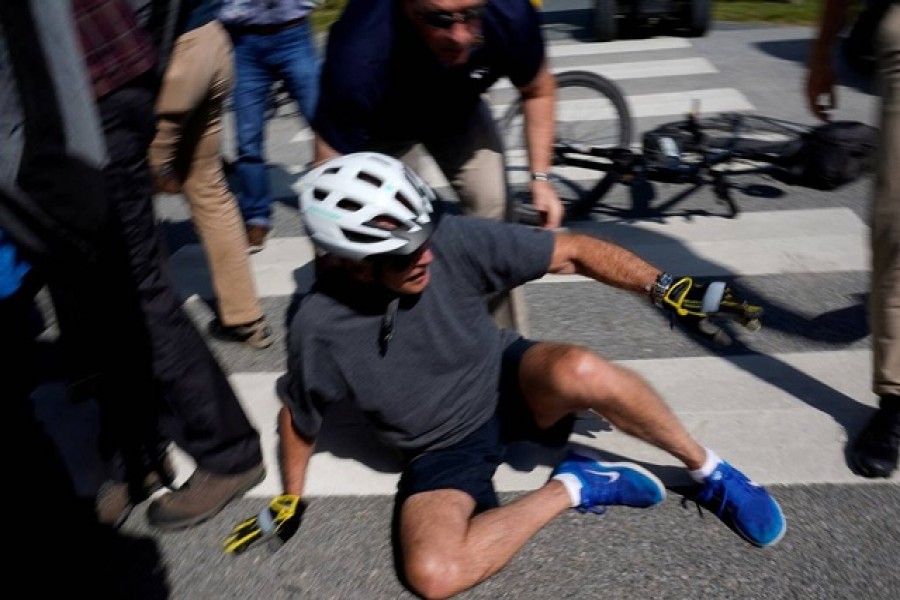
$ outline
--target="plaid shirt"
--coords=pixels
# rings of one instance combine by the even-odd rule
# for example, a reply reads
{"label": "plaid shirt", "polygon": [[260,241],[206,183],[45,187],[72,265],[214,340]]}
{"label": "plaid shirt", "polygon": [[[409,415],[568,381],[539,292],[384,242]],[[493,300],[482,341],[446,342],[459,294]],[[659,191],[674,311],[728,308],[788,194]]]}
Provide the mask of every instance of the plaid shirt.
{"label": "plaid shirt", "polygon": [[99,98],[117,89],[155,66],[157,56],[150,36],[140,28],[130,7],[124,0],[72,0],[73,11],[86,64],[91,77],[95,97]]}

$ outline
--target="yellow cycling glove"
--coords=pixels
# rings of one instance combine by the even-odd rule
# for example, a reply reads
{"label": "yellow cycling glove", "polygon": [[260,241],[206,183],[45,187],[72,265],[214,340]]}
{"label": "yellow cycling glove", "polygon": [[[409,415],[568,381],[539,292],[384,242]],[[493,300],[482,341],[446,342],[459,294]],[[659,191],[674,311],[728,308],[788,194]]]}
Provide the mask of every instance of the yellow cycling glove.
{"label": "yellow cycling glove", "polygon": [[[657,302],[689,330],[719,345],[728,345],[732,340],[721,327],[713,322],[713,318],[726,318],[735,320],[751,331],[758,331],[761,327],[760,318],[763,312],[762,307],[751,304],[739,297],[734,288],[723,281],[709,278],[698,278],[687,276],[671,277],[664,290],[660,290],[660,297]],[[660,279],[667,278],[666,273]]]}
{"label": "yellow cycling glove", "polygon": [[245,520],[238,524],[224,542],[224,548],[226,553],[238,554],[243,552],[258,540],[262,539],[266,540],[272,550],[276,550],[291,538],[298,529],[305,506],[298,495],[282,495],[273,498],[269,505],[256,515]]}

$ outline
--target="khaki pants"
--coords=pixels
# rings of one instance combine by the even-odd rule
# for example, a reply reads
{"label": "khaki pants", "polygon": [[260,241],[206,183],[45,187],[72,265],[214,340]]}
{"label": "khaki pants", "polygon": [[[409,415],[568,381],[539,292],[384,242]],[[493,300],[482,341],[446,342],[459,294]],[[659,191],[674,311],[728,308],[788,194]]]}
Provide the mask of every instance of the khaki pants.
{"label": "khaki pants", "polygon": [[[502,144],[491,110],[487,103],[483,101],[466,125],[454,134],[421,141],[421,145],[431,155],[458,196],[462,214],[500,220],[511,220],[512,208],[508,193]],[[508,294],[493,296],[487,300],[495,322],[500,327],[515,330],[528,338],[528,322],[523,290],[517,287]],[[371,149],[396,156],[418,171],[417,156],[418,146],[412,142],[392,142],[378,141]]]}
{"label": "khaki pants", "polygon": [[871,217],[872,282],[870,301],[870,321],[872,333],[873,363],[873,391],[877,394],[900,395],[900,7],[895,3],[889,9],[882,21],[878,35],[879,49],[879,70],[882,96],[880,122],[880,157],[877,170]]}
{"label": "khaki pants", "polygon": [[223,102],[231,91],[233,80],[233,64],[230,40],[220,24],[214,21],[177,38],[157,103],[158,125],[156,135],[150,149],[150,163],[155,169],[164,164],[173,164],[184,183],[183,191],[189,205],[193,223],[205,251],[218,304],[219,320],[226,326],[250,323],[263,316],[247,254],[246,233],[236,198],[229,190],[222,168],[220,153]]}

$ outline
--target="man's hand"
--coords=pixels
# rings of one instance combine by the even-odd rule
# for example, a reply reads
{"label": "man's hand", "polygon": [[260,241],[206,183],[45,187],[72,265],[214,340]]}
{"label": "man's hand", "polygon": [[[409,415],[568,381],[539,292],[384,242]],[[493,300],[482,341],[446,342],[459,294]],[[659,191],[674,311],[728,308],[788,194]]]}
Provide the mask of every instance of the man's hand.
{"label": "man's hand", "polygon": [[734,289],[721,280],[695,278],[688,276],[673,277],[673,282],[661,298],[662,307],[689,330],[721,346],[730,345],[731,339],[724,330],[713,322],[714,318],[727,318],[736,320],[749,330],[756,331],[761,327],[760,318],[763,310],[760,306],[752,305],[738,296]]}
{"label": "man's hand", "polygon": [[808,108],[819,119],[826,122],[831,120],[830,112],[837,108],[836,77],[830,54],[817,54],[809,60],[809,70],[806,85],[806,95]]}
{"label": "man's hand", "polygon": [[564,207],[552,185],[549,181],[533,181],[531,186],[533,207],[543,218],[543,222],[542,227],[546,229],[555,229],[560,228],[564,214]]}
{"label": "man's hand", "polygon": [[238,524],[224,542],[225,553],[239,554],[247,550],[252,544],[261,539],[265,539],[274,550],[278,549],[294,535],[300,526],[302,515],[305,509],[305,503],[301,502],[300,497],[295,495],[282,495],[274,498],[267,507],[262,510],[256,515],[245,520]]}

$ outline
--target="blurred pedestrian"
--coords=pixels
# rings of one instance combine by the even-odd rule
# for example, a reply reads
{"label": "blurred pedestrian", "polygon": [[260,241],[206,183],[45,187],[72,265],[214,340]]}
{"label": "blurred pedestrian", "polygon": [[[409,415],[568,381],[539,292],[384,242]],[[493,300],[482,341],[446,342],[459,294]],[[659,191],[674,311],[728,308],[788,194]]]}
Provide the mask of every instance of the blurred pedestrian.
{"label": "blurred pedestrian", "polygon": [[[17,459],[9,461],[8,479],[25,490],[42,490],[53,508],[46,514],[12,521],[8,534],[18,540],[10,570],[17,573],[45,560],[51,540],[69,540],[80,548],[54,564],[53,577],[39,577],[28,583],[31,593],[53,597],[83,593],[111,597],[119,597],[116,535],[97,521],[93,498],[84,496],[56,441],[46,429],[33,393],[46,376],[50,356],[40,351],[36,336],[46,331],[45,314],[36,308],[35,297],[44,285],[49,286],[59,337],[56,348],[71,398],[98,400],[104,416],[116,415],[118,427],[105,431],[109,443],[135,459],[147,435],[155,432],[152,382],[134,286],[106,199],[102,176],[105,148],[95,106],[76,39],[69,1],[0,2],[0,165],[0,321],[4,322],[3,347],[4,424],[16,434]],[[132,417],[125,421],[118,409],[123,407]]]}
{"label": "blurred pedestrian", "polygon": [[236,198],[230,191],[223,171],[220,151],[223,105],[232,88],[234,67],[230,39],[215,17],[223,0],[182,0],[175,33],[176,37],[156,105],[157,119],[156,135],[150,147],[150,164],[158,191],[169,193],[183,192],[191,211],[192,220],[205,250],[217,302],[217,318],[210,323],[210,331],[216,338],[244,343],[255,348],[267,348],[275,340],[263,314],[247,253],[247,237]]}
{"label": "blurred pedestrian", "polygon": [[281,81],[307,121],[311,121],[317,105],[319,89],[319,60],[309,16],[318,4],[318,0],[225,0],[218,16],[230,35],[234,49],[235,81],[233,104],[237,133],[237,157],[234,167],[240,186],[238,196],[247,231],[248,249],[251,253],[262,250],[272,226],[272,199],[264,150],[266,113],[274,83]]}
{"label": "blurred pedestrian", "polygon": [[[875,0],[891,4],[885,11],[878,26],[874,45],[877,53],[877,73],[880,90],[880,143],[871,210],[871,286],[869,302],[869,319],[872,337],[873,371],[872,389],[879,397],[879,408],[853,442],[850,455],[854,465],[865,477],[889,477],[897,468],[900,443],[900,6],[895,0]],[[811,113],[825,121],[830,120],[832,111],[838,108],[834,54],[835,41],[846,24],[852,0],[825,0],[817,33],[811,46],[806,87],[806,100]]]}
{"label": "blurred pedestrian", "polygon": [[[155,384],[154,390],[162,399],[160,430],[196,461],[197,468],[182,488],[159,496],[151,503],[147,515],[153,526],[169,529],[191,526],[216,514],[229,502],[261,482],[265,474],[258,432],[250,423],[226,375],[183,308],[174,286],[153,212],[154,187],[148,164],[148,149],[156,130],[154,107],[159,87],[155,49],[125,0],[72,0],[77,29],[99,112],[109,158],[103,172],[105,190],[127,250],[130,272],[137,290]],[[125,494],[121,483],[108,487],[108,498],[97,498],[105,507],[105,519],[117,522],[143,497]]]}

